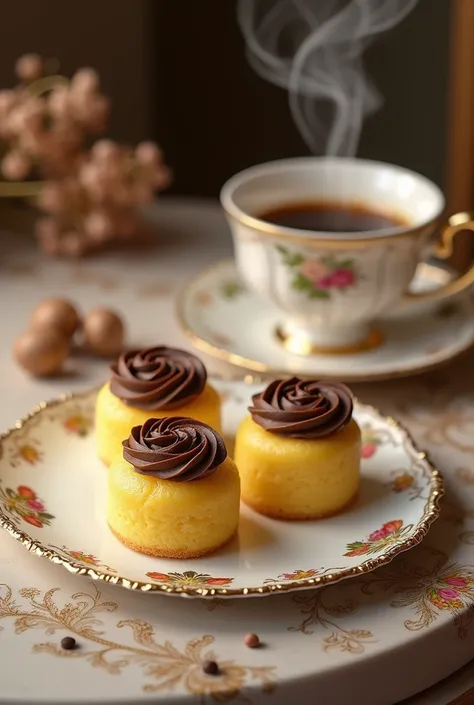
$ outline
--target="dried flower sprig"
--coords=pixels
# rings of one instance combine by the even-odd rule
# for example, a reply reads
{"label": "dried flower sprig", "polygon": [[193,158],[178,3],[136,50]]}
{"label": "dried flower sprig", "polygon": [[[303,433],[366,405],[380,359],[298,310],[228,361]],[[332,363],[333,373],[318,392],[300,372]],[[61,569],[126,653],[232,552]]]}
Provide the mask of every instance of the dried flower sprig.
{"label": "dried flower sprig", "polygon": [[5,180],[18,181],[33,178],[45,181],[38,200],[39,207],[46,215],[37,221],[36,234],[43,249],[50,254],[63,254],[77,256],[102,247],[113,241],[132,238],[141,231],[139,207],[151,201],[156,193],[165,188],[170,180],[170,172],[164,163],[160,149],[153,142],[143,142],[134,149],[124,147],[108,139],[100,139],[89,147],[91,139],[105,131],[110,108],[108,99],[101,93],[98,74],[91,68],[79,69],[70,80],[58,75],[46,75],[47,63],[37,54],[22,56],[16,63],[16,73],[21,82],[16,88],[0,91],[0,138],[3,148],[0,170]]}

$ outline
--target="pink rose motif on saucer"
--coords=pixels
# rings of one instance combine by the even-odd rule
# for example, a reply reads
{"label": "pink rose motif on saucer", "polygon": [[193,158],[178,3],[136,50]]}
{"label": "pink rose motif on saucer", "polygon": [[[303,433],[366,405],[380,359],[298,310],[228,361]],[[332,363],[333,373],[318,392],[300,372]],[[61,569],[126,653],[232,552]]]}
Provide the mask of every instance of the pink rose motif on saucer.
{"label": "pink rose motif on saucer", "polygon": [[303,255],[297,252],[292,252],[279,244],[276,248],[280,254],[284,265],[292,271],[292,278],[291,285],[293,289],[301,292],[311,299],[330,299],[332,290],[345,291],[356,285],[358,278],[353,260],[349,259],[338,259],[331,255],[318,259],[305,259]]}

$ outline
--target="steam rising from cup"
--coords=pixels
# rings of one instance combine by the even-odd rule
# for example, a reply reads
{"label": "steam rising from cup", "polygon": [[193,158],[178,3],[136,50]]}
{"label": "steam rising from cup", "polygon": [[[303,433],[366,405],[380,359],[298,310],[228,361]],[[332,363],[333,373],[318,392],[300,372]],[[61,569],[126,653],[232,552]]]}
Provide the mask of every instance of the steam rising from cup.
{"label": "steam rising from cup", "polygon": [[[248,59],[255,71],[266,80],[288,90],[291,113],[302,137],[313,153],[334,156],[353,156],[357,150],[364,118],[382,105],[382,97],[365,72],[363,64],[363,52],[379,35],[395,27],[413,10],[419,0],[280,0],[269,2],[265,0],[238,0],[238,20],[246,42]],[[332,107],[328,115],[328,105]]]}

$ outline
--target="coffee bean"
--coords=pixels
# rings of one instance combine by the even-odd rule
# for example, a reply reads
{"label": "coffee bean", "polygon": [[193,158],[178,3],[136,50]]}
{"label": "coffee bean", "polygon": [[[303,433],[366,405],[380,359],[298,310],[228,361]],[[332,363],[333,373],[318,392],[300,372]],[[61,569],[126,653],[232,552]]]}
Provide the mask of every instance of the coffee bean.
{"label": "coffee bean", "polygon": [[61,641],[61,647],[66,650],[73,650],[76,646],[76,640],[72,637],[66,636],[68,637],[64,637]]}
{"label": "coffee bean", "polygon": [[214,661],[209,660],[205,661],[203,665],[203,672],[209,675],[216,675],[219,673],[219,669],[218,664]]}

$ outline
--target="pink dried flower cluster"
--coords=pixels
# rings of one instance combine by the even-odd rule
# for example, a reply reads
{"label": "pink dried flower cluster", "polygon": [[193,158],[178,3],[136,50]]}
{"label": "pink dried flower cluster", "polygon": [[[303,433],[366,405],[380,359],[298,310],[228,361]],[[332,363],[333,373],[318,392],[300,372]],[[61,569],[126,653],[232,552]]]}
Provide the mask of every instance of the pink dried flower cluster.
{"label": "pink dried flower cluster", "polygon": [[37,235],[45,251],[52,254],[80,255],[87,251],[102,247],[113,240],[129,239],[139,233],[141,226],[139,206],[152,200],[156,191],[166,187],[168,180],[168,172],[164,166],[159,149],[151,143],[142,143],[134,150],[122,147],[109,140],[98,140],[77,166],[75,172],[59,180],[46,182],[39,199],[40,208],[48,215],[37,221]]}
{"label": "pink dried flower cluster", "polygon": [[144,142],[133,149],[123,147],[110,140],[100,139],[89,150],[86,146],[87,140],[106,131],[110,101],[100,93],[99,77],[93,69],[84,68],[77,71],[70,81],[62,77],[45,77],[45,63],[40,56],[32,54],[21,57],[16,63],[16,73],[21,82],[15,89],[0,91],[0,138],[8,148],[0,164],[3,177],[14,182],[34,177],[45,181],[38,204],[46,216],[38,220],[36,234],[43,248],[50,254],[78,255],[102,247],[113,240],[134,237],[140,230],[139,206],[152,200],[155,193],[168,185],[170,176],[159,149],[154,143]]}

